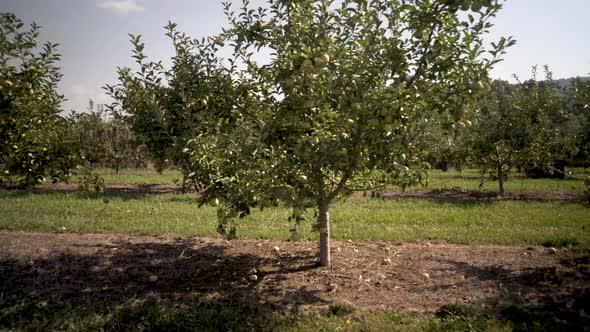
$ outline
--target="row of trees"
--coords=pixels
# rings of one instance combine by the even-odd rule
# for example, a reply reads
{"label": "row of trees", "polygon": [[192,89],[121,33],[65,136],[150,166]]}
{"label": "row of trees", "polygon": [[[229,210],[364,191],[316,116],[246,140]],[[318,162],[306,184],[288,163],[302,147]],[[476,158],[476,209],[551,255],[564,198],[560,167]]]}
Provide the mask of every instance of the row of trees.
{"label": "row of trees", "polygon": [[149,154],[142,142],[131,130],[129,125],[124,117],[117,113],[109,115],[106,111],[99,107],[95,107],[94,101],[90,100],[87,112],[73,112],[65,117],[69,131],[69,135],[73,136],[76,144],[71,147],[79,156],[80,163],[88,165],[91,169],[98,166],[113,168],[118,175],[120,169],[126,167],[147,167],[150,162]]}
{"label": "row of trees", "polygon": [[433,150],[429,156],[432,163],[445,170],[450,164],[460,169],[462,165],[477,166],[484,173],[489,173],[498,180],[500,194],[504,194],[504,182],[509,171],[514,168],[522,169],[530,177],[543,176],[564,177],[565,160],[588,162],[588,95],[583,95],[590,85],[590,81],[574,80],[568,87],[560,87],[552,78],[548,67],[544,68],[545,79],[538,80],[536,67],[533,67],[531,79],[513,84],[503,81],[493,81],[489,92],[482,96],[472,107],[476,108],[475,112],[469,120],[458,121],[440,132],[431,143]]}

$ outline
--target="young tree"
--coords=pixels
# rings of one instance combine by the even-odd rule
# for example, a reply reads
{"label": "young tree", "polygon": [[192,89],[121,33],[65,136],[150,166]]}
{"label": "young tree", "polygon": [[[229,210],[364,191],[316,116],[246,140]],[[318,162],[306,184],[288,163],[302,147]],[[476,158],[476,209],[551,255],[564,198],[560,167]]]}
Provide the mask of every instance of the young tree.
{"label": "young tree", "polygon": [[57,44],[46,43],[40,48],[38,39],[40,28],[33,23],[30,29],[23,31],[24,23],[13,14],[0,12],[0,77],[2,81],[0,87],[0,151],[0,184],[15,184],[21,186],[32,186],[42,182],[48,177],[58,178],[69,174],[69,170],[75,165],[75,152],[68,148],[67,141],[63,141],[66,130],[64,119],[59,116],[61,102],[64,98],[55,91],[62,76],[57,66],[60,56],[56,51]]}
{"label": "young tree", "polygon": [[[193,114],[191,132],[179,144],[191,163],[189,177],[205,189],[200,203],[221,204],[218,211],[220,232],[236,235],[237,218],[247,215],[254,206],[264,207],[282,202],[294,208],[291,219],[300,222],[307,208],[315,208],[320,236],[320,265],[330,265],[330,206],[334,201],[355,191],[382,187],[388,184],[408,185],[422,180],[425,172],[423,140],[431,120],[450,113],[450,119],[460,118],[463,104],[486,86],[488,71],[513,41],[503,38],[486,51],[481,38],[491,26],[490,20],[502,6],[494,1],[438,1],[344,0],[339,4],[329,0],[273,1],[266,8],[252,9],[246,0],[239,14],[234,14],[228,2],[224,5],[231,24],[220,36],[200,41],[178,38],[173,70],[165,74],[169,83],[165,86],[146,74],[159,67],[158,63],[140,63],[141,70],[134,76],[127,70],[121,70],[121,85],[109,88],[125,111],[135,114],[154,112],[148,119],[162,119],[169,113]],[[224,63],[216,54],[217,46],[226,43],[234,52]],[[134,39],[136,58],[142,60],[143,44]],[[158,135],[163,131],[150,129],[144,132]],[[182,118],[170,118],[173,124],[182,123]]]}
{"label": "young tree", "polygon": [[96,166],[113,168],[117,175],[121,167],[128,165],[135,165],[135,161],[138,153],[138,145],[127,124],[123,118],[115,113],[109,120],[105,111],[99,108],[95,109],[94,102],[90,99],[88,112],[72,113],[67,118],[72,137],[76,142],[76,149],[80,156],[80,164],[88,163],[91,169]]}
{"label": "young tree", "polygon": [[[306,0],[302,1],[269,1],[269,8],[250,9],[246,3],[238,16],[227,9],[232,25],[225,36],[245,65],[242,84],[248,85],[251,98],[237,106],[244,123],[235,132],[198,141],[193,151],[199,161],[221,164],[217,178],[212,178],[205,198],[219,197],[229,208],[229,213],[221,214],[222,224],[238,210],[247,213],[255,198],[280,199],[295,208],[293,218],[298,219],[303,208],[311,206],[316,209],[320,243],[320,265],[330,265],[330,205],[337,199],[354,191],[380,187],[405,179],[419,179],[423,174],[421,134],[426,122],[439,115],[458,111],[474,92],[484,88],[488,71],[512,40],[503,39],[489,50],[490,58],[483,57],[485,50],[481,37],[491,25],[489,21],[502,6],[492,1],[380,1],[345,0],[339,5],[332,1]],[[259,61],[254,54],[261,48],[271,57],[266,61]],[[211,150],[206,148],[205,140],[214,140]],[[460,15],[461,8],[469,12]]]}
{"label": "young tree", "polygon": [[182,170],[183,176],[183,192],[188,187],[190,156],[185,149],[188,141],[207,130],[207,126],[200,122],[209,123],[216,116],[224,112],[220,104],[229,104],[231,94],[232,88],[229,71],[222,67],[220,61],[215,55],[220,45],[203,40],[192,40],[177,31],[174,22],[166,25],[167,35],[171,40],[176,53],[172,60],[172,68],[166,70],[160,62],[149,62],[144,54],[144,46],[139,37],[131,35],[131,40],[134,46],[134,55],[140,70],[134,74],[129,68],[119,68],[120,85],[106,87],[107,91],[116,101],[110,108],[124,115],[131,125],[131,129],[146,145],[157,161],[160,170],[169,159]]}

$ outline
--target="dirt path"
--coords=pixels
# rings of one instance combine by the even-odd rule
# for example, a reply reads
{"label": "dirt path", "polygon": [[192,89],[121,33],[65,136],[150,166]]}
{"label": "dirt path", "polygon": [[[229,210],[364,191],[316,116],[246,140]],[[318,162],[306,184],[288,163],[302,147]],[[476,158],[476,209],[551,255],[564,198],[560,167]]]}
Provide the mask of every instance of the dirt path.
{"label": "dirt path", "polygon": [[[445,244],[365,243],[337,241],[333,243],[333,268],[316,267],[316,244],[312,242],[295,242],[238,240],[230,242],[212,238],[181,239],[94,234],[68,234],[0,232],[0,292],[3,296],[30,297],[72,304],[98,305],[126,303],[135,299],[150,298],[177,306],[187,306],[214,301],[226,301],[235,304],[253,305],[293,313],[311,313],[323,310],[335,299],[346,300],[360,308],[423,311],[433,311],[447,303],[467,303],[493,310],[512,304],[526,305],[532,308],[570,301],[590,294],[590,255],[566,250],[555,251],[541,247],[499,246],[470,246]],[[257,281],[248,280],[254,272],[258,277]],[[275,254],[273,247],[280,247],[280,255]]]}

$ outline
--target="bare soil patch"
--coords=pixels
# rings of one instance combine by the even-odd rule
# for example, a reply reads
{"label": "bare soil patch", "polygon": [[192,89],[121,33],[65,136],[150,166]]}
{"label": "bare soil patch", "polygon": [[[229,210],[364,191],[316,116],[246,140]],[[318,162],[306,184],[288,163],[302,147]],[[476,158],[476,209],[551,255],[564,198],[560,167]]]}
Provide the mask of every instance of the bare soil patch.
{"label": "bare soil patch", "polygon": [[[178,239],[157,237],[136,237],[102,234],[87,234],[0,232],[0,295],[7,297],[27,297],[74,305],[100,305],[121,304],[140,299],[148,299],[177,307],[185,307],[214,302],[251,306],[292,314],[324,312],[333,300],[345,300],[357,307],[369,310],[389,309],[399,311],[431,312],[448,303],[461,303],[479,306],[493,312],[511,305],[523,305],[532,310],[557,303],[567,311],[572,302],[587,299],[590,292],[590,254],[578,250],[552,249],[541,247],[455,245],[443,243],[393,243],[381,242],[367,243],[340,241],[333,242],[333,268],[321,268],[316,265],[317,248],[315,242],[296,242],[241,240],[229,241],[213,238]],[[249,280],[251,274],[257,274],[258,281]],[[274,252],[273,247],[280,247],[280,256]]]}

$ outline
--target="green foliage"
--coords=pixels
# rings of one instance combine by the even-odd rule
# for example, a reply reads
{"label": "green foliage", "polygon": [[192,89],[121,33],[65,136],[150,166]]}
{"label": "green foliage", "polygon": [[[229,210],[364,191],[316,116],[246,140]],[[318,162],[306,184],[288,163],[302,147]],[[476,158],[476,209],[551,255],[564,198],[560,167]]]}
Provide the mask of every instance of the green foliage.
{"label": "green foliage", "polygon": [[557,93],[557,88],[548,69],[545,68],[545,81],[537,81],[535,67],[533,67],[533,75],[532,79],[514,85],[504,81],[493,81],[491,92],[483,97],[480,101],[481,108],[476,115],[476,124],[467,133],[466,145],[474,163],[480,166],[482,173],[490,172],[500,183],[500,194],[504,193],[503,183],[506,179],[508,172],[515,166],[520,166],[524,168],[543,168],[553,171],[553,164],[556,159],[566,159],[572,155],[575,150],[570,141],[560,133],[559,125],[567,120],[564,100]]}
{"label": "green foliage", "polygon": [[569,96],[572,112],[572,117],[579,127],[579,129],[575,132],[577,141],[578,151],[575,157],[577,160],[581,160],[586,163],[590,162],[590,80],[575,79],[569,91]]}
{"label": "green foliage", "polygon": [[[214,56],[220,45],[202,40],[192,40],[176,30],[176,25],[170,22],[166,27],[167,35],[172,41],[176,54],[172,59],[172,68],[166,71],[159,62],[148,62],[144,53],[144,45],[139,36],[130,35],[134,48],[134,57],[140,69],[136,74],[128,68],[118,69],[120,84],[106,87],[109,94],[116,100],[110,108],[124,114],[131,125],[131,129],[146,146],[156,160],[158,169],[162,170],[168,161],[172,161],[183,172],[183,190],[188,186],[190,155],[186,147],[189,140],[199,136],[209,137],[210,132],[225,126],[230,126],[232,121],[230,111],[233,104],[232,93],[233,88],[229,70],[224,67],[219,59]],[[212,126],[217,122],[217,128]]]}
{"label": "green foliage", "polygon": [[38,39],[40,31],[39,27],[33,23],[29,30],[23,30],[24,23],[12,14],[0,12],[0,77],[2,81],[0,85],[0,146],[0,185],[13,185],[27,187],[43,182],[50,177],[56,181],[67,177],[71,168],[76,164],[75,152],[71,147],[66,122],[59,116],[60,104],[64,97],[55,92],[62,75],[57,66],[60,56],[56,51],[57,44],[47,43],[40,45]]}
{"label": "green foliage", "polygon": [[145,167],[147,163],[146,158],[143,153],[143,146],[133,134],[125,120],[120,114],[114,114],[109,120],[107,113],[101,109],[95,109],[94,102],[90,99],[88,112],[71,113],[67,118],[70,129],[70,133],[75,144],[75,148],[79,155],[81,164],[89,164],[91,169],[98,166],[111,167],[117,174],[122,167]]}
{"label": "green foliage", "polygon": [[77,169],[80,177],[79,178],[80,190],[86,192],[92,192],[103,193],[105,189],[104,180],[98,173],[92,172],[92,170],[78,165]]}

